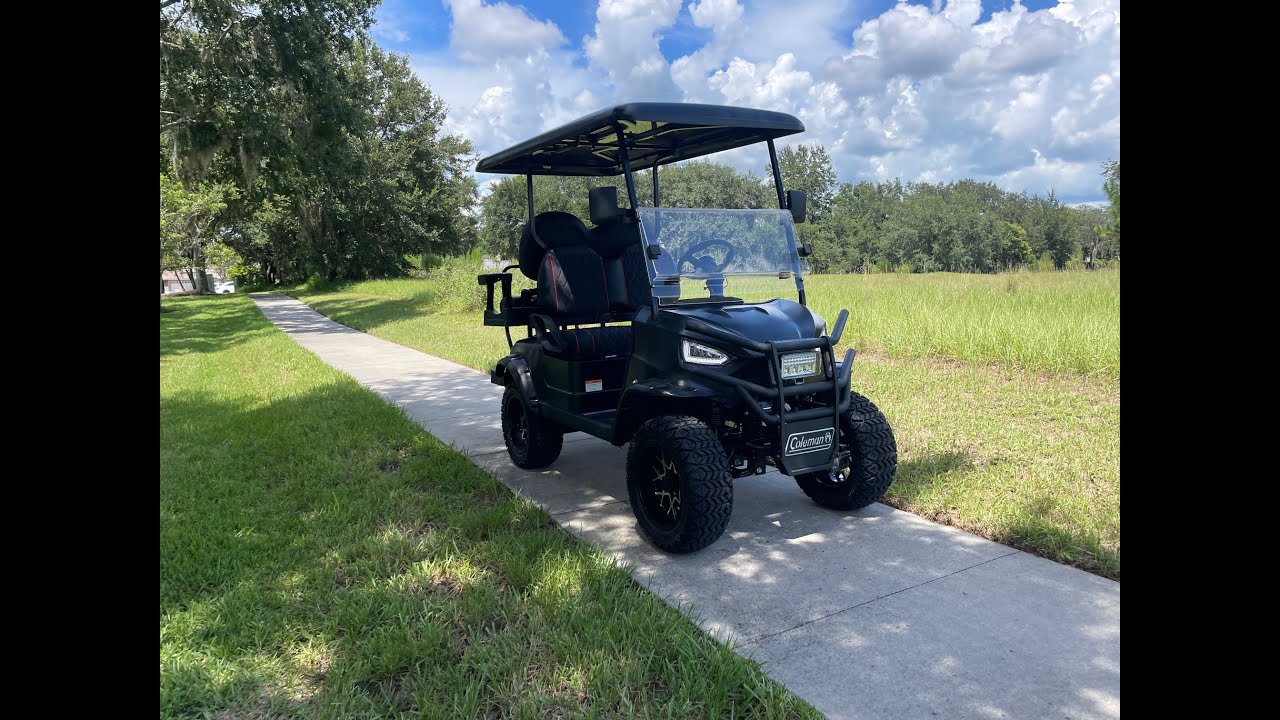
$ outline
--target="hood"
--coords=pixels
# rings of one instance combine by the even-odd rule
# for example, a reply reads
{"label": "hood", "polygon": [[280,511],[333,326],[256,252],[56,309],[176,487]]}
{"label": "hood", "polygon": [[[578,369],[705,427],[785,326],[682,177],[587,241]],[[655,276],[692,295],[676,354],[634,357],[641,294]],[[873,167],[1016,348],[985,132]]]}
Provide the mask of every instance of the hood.
{"label": "hood", "polygon": [[664,307],[662,311],[686,317],[692,317],[730,332],[735,332],[758,342],[813,338],[826,331],[825,321],[803,305],[787,299],[776,299],[765,303],[729,305],[695,305]]}

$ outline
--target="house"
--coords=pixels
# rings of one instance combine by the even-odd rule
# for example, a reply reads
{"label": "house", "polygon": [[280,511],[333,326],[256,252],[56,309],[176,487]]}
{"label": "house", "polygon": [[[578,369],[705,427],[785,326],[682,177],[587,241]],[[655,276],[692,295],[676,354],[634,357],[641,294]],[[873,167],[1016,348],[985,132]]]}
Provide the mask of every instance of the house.
{"label": "house", "polygon": [[[161,283],[161,294],[169,294],[192,291],[196,289],[192,283],[192,279],[199,272],[193,269],[190,276],[184,268],[177,271],[167,270],[162,272]],[[209,290],[212,290],[214,284],[223,280],[221,273],[213,269],[206,269]]]}

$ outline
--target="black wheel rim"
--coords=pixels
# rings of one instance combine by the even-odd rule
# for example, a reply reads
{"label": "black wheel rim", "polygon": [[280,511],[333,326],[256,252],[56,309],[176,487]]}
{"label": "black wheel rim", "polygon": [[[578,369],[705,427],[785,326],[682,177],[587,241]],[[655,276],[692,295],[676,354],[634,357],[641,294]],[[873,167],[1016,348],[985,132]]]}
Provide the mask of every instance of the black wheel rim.
{"label": "black wheel rim", "polygon": [[528,419],[523,406],[518,398],[513,398],[507,405],[510,433],[510,440],[513,446],[521,450],[525,449],[528,444]]}
{"label": "black wheel rim", "polygon": [[678,472],[674,461],[660,449],[651,454],[641,489],[641,500],[646,515],[653,524],[663,528],[670,528],[676,525],[683,511],[682,497]]}

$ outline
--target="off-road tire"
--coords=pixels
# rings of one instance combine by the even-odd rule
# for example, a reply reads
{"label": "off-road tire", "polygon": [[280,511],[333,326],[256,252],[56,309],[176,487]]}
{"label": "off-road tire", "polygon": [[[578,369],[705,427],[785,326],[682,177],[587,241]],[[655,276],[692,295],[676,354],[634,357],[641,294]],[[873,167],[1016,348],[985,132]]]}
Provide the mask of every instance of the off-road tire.
{"label": "off-road tire", "polygon": [[[691,416],[659,416],[646,421],[636,432],[629,447],[627,461],[627,483],[630,502],[642,535],[657,548],[674,553],[689,553],[702,549],[716,541],[727,528],[732,512],[733,487],[725,452],[717,436],[705,423]],[[670,506],[654,508],[658,484],[672,481],[678,489],[678,508],[672,518]],[[661,462],[663,479],[655,477]],[[665,474],[674,469],[674,478]]]}
{"label": "off-road tire", "polygon": [[563,430],[559,425],[529,414],[527,402],[520,391],[515,386],[508,386],[503,394],[501,419],[504,439],[511,460],[518,468],[535,469],[548,466],[556,460],[561,452],[563,443]]}
{"label": "off-road tire", "polygon": [[857,510],[881,499],[894,480],[897,464],[896,444],[891,427],[881,411],[870,400],[853,392],[850,409],[841,415],[840,436],[841,451],[849,450],[852,456],[849,466],[844,468],[846,480],[835,482],[830,473],[809,473],[795,476],[796,482],[806,495],[820,505],[837,510]]}

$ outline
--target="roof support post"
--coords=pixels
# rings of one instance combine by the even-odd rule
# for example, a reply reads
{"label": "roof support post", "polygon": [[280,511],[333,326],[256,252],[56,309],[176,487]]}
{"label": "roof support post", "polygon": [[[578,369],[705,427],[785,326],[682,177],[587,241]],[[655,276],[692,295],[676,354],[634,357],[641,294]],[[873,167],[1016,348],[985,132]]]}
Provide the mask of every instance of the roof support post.
{"label": "roof support post", "polygon": [[784,210],[788,209],[785,197],[778,159],[773,138],[767,141],[772,171],[780,209]]}
{"label": "roof support post", "polygon": [[545,249],[546,245],[540,238],[537,232],[534,220],[535,216],[534,203],[534,175],[531,173],[526,175],[526,186],[528,221],[528,226],[533,237],[537,243]]}
{"label": "roof support post", "polygon": [[638,209],[638,198],[636,189],[625,137],[625,128],[619,123],[615,125],[618,137],[620,157],[623,167],[628,196],[633,212]]}
{"label": "roof support post", "polygon": [[[772,170],[779,203],[779,208],[784,211],[789,209],[787,203],[774,142],[771,138],[767,142]],[[793,253],[797,251],[793,248],[792,262],[794,267],[793,274],[798,293],[798,298],[801,305],[807,306],[807,301],[803,278],[799,265],[798,256]]]}
{"label": "roof support post", "polygon": [[653,205],[656,209],[659,205],[659,196],[658,173],[658,163],[656,158],[651,170],[652,174],[653,196]]}

